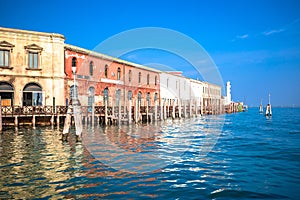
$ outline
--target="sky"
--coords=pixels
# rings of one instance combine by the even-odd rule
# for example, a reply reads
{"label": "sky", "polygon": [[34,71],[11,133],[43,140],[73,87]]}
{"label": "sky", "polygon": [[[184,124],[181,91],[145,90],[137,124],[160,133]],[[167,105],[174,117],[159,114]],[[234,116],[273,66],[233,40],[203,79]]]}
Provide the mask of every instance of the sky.
{"label": "sky", "polygon": [[[258,106],[262,100],[264,105],[268,103],[268,94],[271,93],[271,102],[273,106],[300,106],[300,1],[296,0],[203,0],[133,0],[63,1],[54,0],[48,1],[29,0],[25,1],[1,1],[0,23],[1,27],[13,28],[63,34],[66,38],[66,43],[92,50],[98,45],[112,37],[125,31],[148,27],[157,27],[175,31],[182,34],[198,43],[207,53],[215,64],[224,82],[231,81],[232,99],[236,101],[243,101],[250,106]],[[170,52],[157,49],[145,49],[128,52],[120,57],[123,59],[142,64],[154,63],[160,66],[166,66],[165,69],[182,71],[185,76],[202,79],[201,75],[196,74],[191,68],[191,63],[177,55]]]}

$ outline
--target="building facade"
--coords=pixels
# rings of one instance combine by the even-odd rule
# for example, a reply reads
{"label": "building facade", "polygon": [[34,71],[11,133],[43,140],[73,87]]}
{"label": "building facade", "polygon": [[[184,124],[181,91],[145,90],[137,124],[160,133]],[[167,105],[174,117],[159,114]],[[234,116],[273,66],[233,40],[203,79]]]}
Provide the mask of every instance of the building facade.
{"label": "building facade", "polygon": [[[165,72],[141,65],[71,45],[65,43],[65,36],[54,33],[46,33],[5,28],[0,28],[0,95],[2,99],[2,106],[10,107],[15,106],[68,106],[74,97],[78,98],[82,106],[87,106],[90,113],[93,105],[101,107],[119,108],[123,114],[134,114],[135,119],[139,117],[139,113],[145,113],[148,119],[148,113],[159,115],[161,120],[170,117],[188,117],[199,114],[217,114],[222,112],[223,101],[221,95],[221,86],[184,77],[181,72]],[[75,73],[71,70],[75,69]]]}
{"label": "building facade", "polygon": [[64,105],[61,96],[63,89],[65,77],[64,68],[64,41],[65,39],[63,35],[52,33],[44,33],[38,32],[4,28],[0,28],[0,93],[3,106],[11,106],[15,105],[20,106],[26,106],[59,105]]}
{"label": "building facade", "polygon": [[65,96],[67,97],[66,102],[70,101],[74,92],[74,75],[72,71],[72,66],[76,68],[76,86],[81,105],[91,106],[93,104],[100,106],[104,106],[106,101],[108,106],[115,107],[120,105],[128,111],[129,109],[129,101],[131,100],[134,106],[137,102],[139,106],[154,106],[155,102],[160,98],[160,92],[159,71],[151,68],[108,56],[70,45],[65,45],[65,69],[67,77],[67,85],[65,89],[66,93]]}

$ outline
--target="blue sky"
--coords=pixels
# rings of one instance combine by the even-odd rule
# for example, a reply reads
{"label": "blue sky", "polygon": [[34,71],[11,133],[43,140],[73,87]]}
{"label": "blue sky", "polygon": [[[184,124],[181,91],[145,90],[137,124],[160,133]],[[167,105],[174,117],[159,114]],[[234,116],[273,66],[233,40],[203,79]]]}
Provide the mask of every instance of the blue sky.
{"label": "blue sky", "polygon": [[[191,0],[153,0],[149,1],[139,0],[114,1],[110,0],[88,1],[35,1],[30,0],[26,1],[1,1],[0,26],[5,27],[39,31],[60,33],[66,36],[66,43],[93,50],[99,43],[116,34],[130,29],[146,27],[159,27],[174,30],[186,35],[199,43],[208,53],[214,61],[218,68],[224,81],[230,80],[232,84],[232,99],[237,101],[246,99],[246,103],[251,106],[257,106],[263,98],[263,104],[267,103],[268,93],[271,93],[271,101],[274,106],[300,106],[300,0],[251,0],[247,1],[237,0]],[[185,75],[195,78],[199,76],[191,73],[188,63],[182,60],[176,60],[176,56],[160,51],[145,50],[132,52],[121,57],[141,64],[154,62],[169,66],[173,69],[183,71]]]}

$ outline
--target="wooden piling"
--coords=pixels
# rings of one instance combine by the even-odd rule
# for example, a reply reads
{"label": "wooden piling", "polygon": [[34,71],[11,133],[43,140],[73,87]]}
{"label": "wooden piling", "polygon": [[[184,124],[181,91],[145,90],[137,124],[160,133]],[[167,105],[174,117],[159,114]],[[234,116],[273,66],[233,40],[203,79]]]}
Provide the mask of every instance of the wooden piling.
{"label": "wooden piling", "polygon": [[16,128],[18,125],[18,116],[15,116],[14,124]]}
{"label": "wooden piling", "polygon": [[157,100],[155,100],[154,113],[154,120],[156,123],[157,119],[157,113],[158,115],[157,110]]}
{"label": "wooden piling", "polygon": [[129,106],[128,115],[128,123],[131,124],[132,122],[132,108],[131,110],[132,106],[132,101],[130,98],[129,102]]}
{"label": "wooden piling", "polygon": [[166,120],[168,116],[167,115],[167,105],[165,101],[164,106],[164,119]]}
{"label": "wooden piling", "polygon": [[136,100],[135,103],[134,111],[134,115],[135,123],[138,123],[138,100]]}
{"label": "wooden piling", "polygon": [[107,104],[107,100],[105,100],[105,124],[107,127],[108,123],[108,109],[107,111],[108,107]]}
{"label": "wooden piling", "polygon": [[50,121],[50,123],[53,127],[54,123],[54,115],[52,115]]}
{"label": "wooden piling", "polygon": [[119,100],[118,107],[118,125],[122,124],[121,123],[121,103]]}
{"label": "wooden piling", "polygon": [[178,111],[179,115],[178,113],[179,117],[178,115],[179,119],[181,119],[181,113],[182,115],[181,111],[181,107],[182,109],[181,104],[181,100],[178,100]]}
{"label": "wooden piling", "polygon": [[184,100],[184,118],[186,118],[186,100]]}
{"label": "wooden piling", "polygon": [[57,115],[56,122],[59,127],[60,119],[60,115]]}
{"label": "wooden piling", "polygon": [[175,119],[175,105],[176,107],[175,102],[176,100],[174,98],[173,102],[172,111],[172,118]]}
{"label": "wooden piling", "polygon": [[95,122],[95,105],[93,102],[92,107],[92,126],[94,126]]}
{"label": "wooden piling", "polygon": [[69,129],[71,124],[71,109],[69,105],[67,112],[67,113],[64,124],[63,135],[67,134],[69,133]]}
{"label": "wooden piling", "polygon": [[35,119],[35,115],[33,115],[32,118],[32,126],[35,127],[35,124],[36,120]]}

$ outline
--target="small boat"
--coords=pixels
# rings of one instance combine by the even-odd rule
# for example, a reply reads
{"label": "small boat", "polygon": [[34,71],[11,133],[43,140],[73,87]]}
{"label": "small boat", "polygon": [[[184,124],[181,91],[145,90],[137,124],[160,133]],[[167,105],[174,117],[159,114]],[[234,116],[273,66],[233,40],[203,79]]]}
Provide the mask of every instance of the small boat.
{"label": "small boat", "polygon": [[262,100],[259,107],[259,113],[261,113],[262,115],[263,111]]}
{"label": "small boat", "polygon": [[268,116],[272,116],[272,112],[270,100],[270,93],[269,95],[269,103],[267,104],[266,111],[265,115]]}

